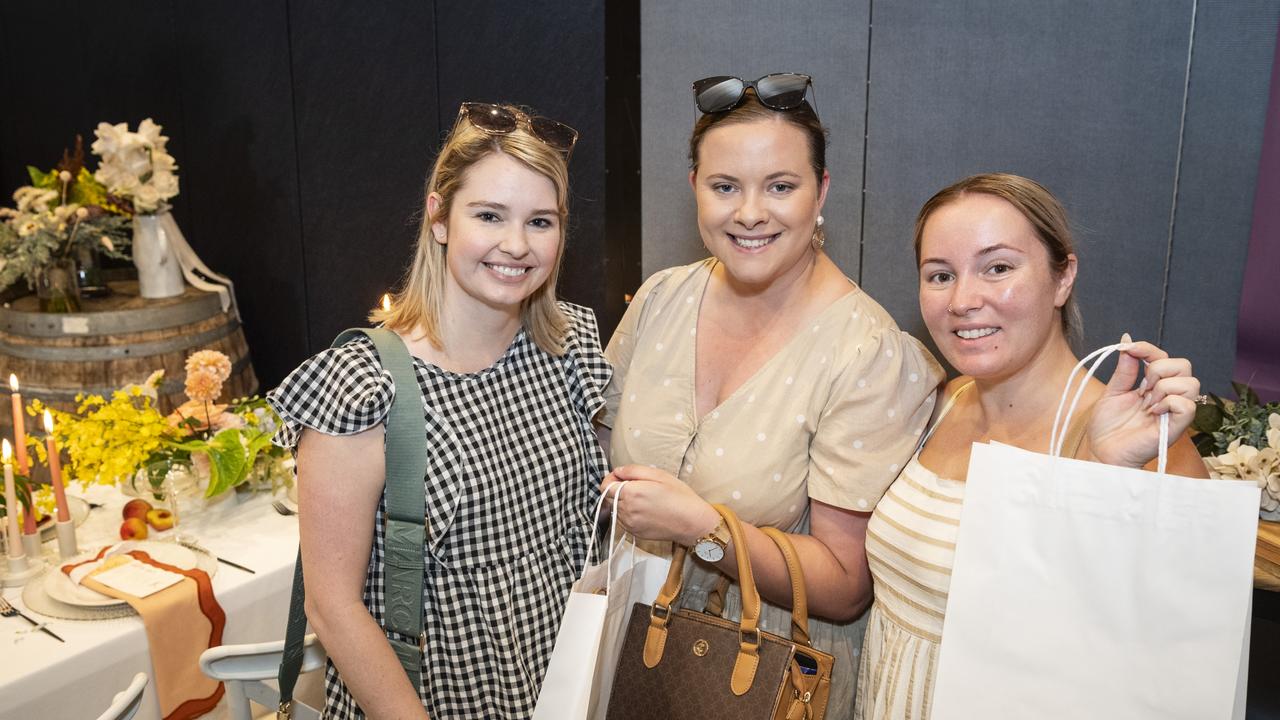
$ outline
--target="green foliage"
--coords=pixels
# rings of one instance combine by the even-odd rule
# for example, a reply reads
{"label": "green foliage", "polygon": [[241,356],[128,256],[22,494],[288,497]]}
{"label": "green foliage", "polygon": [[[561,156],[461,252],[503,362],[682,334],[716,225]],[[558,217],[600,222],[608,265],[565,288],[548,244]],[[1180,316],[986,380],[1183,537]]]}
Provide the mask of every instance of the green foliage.
{"label": "green foliage", "polygon": [[1238,438],[1243,444],[1258,448],[1267,447],[1268,417],[1274,413],[1280,413],[1280,402],[1262,403],[1256,393],[1245,384],[1233,382],[1232,386],[1239,398],[1235,401],[1224,400],[1214,394],[1208,394],[1208,401],[1198,406],[1192,426],[1199,433],[1194,441],[1201,456],[1208,457],[1226,453],[1229,445]]}

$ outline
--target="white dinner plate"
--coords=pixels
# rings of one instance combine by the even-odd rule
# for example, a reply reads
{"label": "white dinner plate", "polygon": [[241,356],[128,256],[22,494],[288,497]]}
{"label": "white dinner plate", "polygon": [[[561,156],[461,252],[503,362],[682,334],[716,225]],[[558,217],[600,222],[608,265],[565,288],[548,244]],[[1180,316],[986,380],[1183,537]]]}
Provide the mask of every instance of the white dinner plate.
{"label": "white dinner plate", "polygon": [[[93,558],[99,552],[95,550],[59,564],[45,573],[44,589],[51,598],[67,604],[88,607],[103,607],[125,604],[125,601],[105,595],[75,583],[61,570],[62,566],[82,562]],[[150,541],[130,541],[120,544],[126,548],[143,551],[156,561],[186,570],[198,567],[195,552],[174,543]]]}

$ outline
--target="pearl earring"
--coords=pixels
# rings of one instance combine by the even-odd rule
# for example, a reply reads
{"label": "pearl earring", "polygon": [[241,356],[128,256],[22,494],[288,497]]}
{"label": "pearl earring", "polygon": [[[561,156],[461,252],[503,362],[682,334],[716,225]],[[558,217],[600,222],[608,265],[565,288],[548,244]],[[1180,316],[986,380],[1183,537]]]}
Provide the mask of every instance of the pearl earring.
{"label": "pearl earring", "polygon": [[824,217],[822,215],[818,215],[816,221],[816,225],[819,227],[823,226],[823,225],[825,221]]}

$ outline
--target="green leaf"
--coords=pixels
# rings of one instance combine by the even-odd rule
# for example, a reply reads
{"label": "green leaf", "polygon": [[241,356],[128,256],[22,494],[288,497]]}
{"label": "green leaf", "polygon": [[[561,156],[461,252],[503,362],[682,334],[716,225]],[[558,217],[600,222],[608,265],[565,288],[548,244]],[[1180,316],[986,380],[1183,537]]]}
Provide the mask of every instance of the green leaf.
{"label": "green leaf", "polygon": [[1206,433],[1202,433],[1194,436],[1193,441],[1199,454],[1203,457],[1217,455],[1215,438],[1212,434]]}
{"label": "green leaf", "polygon": [[1224,417],[1223,411],[1220,407],[1210,403],[1197,405],[1193,422],[1192,427],[1196,430],[1202,433],[1211,433],[1220,429],[1223,423]]}
{"label": "green leaf", "polygon": [[46,173],[32,166],[27,166],[27,170],[30,177],[32,186],[43,189],[49,189],[60,190],[60,183],[58,179],[58,170],[55,168]]}
{"label": "green leaf", "polygon": [[230,428],[219,432],[212,440],[208,441],[208,446],[205,452],[209,455],[211,463],[211,478],[204,497],[213,497],[241,483],[246,477],[251,466],[246,449],[240,442],[240,434],[238,429]]}
{"label": "green leaf", "polygon": [[1261,405],[1260,400],[1256,394],[1247,384],[1234,381],[1231,384],[1241,402],[1250,405]]}

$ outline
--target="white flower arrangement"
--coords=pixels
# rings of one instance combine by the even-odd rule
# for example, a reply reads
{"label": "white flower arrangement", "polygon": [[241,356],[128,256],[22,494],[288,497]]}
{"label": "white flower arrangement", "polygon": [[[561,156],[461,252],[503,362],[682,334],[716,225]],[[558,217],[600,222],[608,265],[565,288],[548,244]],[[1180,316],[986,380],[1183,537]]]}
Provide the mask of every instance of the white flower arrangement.
{"label": "white flower arrangement", "polygon": [[161,134],[162,127],[148,118],[140,123],[136,132],[130,132],[127,123],[112,124],[101,122],[95,131],[97,139],[91,146],[91,151],[102,158],[94,177],[106,187],[110,194],[131,200],[135,212],[141,214],[153,214],[163,209],[167,201],[179,193],[176,160],[164,150],[169,138]]}
{"label": "white flower arrangement", "polygon": [[1193,427],[1200,433],[1193,439],[1212,477],[1253,481],[1261,488],[1260,508],[1265,519],[1280,520],[1280,402],[1263,403],[1247,385],[1232,383],[1240,399],[1234,401],[1224,400],[1212,394],[1198,407]]}

